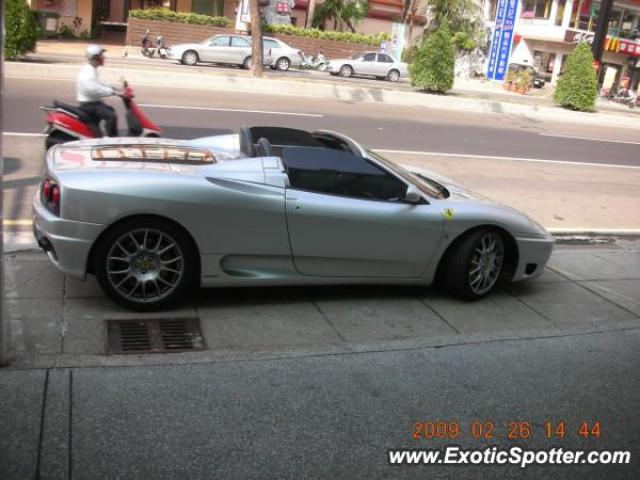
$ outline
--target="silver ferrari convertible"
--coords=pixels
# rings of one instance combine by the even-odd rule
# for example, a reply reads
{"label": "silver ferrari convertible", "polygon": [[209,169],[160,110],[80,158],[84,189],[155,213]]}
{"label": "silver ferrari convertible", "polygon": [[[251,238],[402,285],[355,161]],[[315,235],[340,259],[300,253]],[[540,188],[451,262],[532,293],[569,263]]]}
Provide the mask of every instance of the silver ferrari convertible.
{"label": "silver ferrari convertible", "polygon": [[33,206],[34,234],[41,248],[63,273],[80,278],[93,273],[106,293],[116,302],[136,310],[165,307],[200,286],[248,286],[386,283],[428,286],[437,280],[450,293],[469,300],[485,297],[501,278],[512,281],[526,280],[541,274],[552,251],[553,240],[546,230],[524,214],[466,190],[427,171],[399,166],[342,134],[323,130],[311,132],[279,127],[242,128],[239,133],[182,141],[164,139],[114,138],[68,143],[52,147],[47,153],[46,166]]}

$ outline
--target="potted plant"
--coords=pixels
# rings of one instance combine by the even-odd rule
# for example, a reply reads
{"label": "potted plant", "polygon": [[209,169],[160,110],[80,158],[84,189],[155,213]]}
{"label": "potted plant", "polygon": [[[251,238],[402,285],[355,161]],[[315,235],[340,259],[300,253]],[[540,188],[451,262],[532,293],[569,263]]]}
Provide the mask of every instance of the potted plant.
{"label": "potted plant", "polygon": [[528,91],[531,81],[531,76],[527,70],[522,70],[517,77],[517,92],[524,95]]}
{"label": "potted plant", "polygon": [[514,82],[514,78],[515,74],[513,70],[509,69],[507,73],[503,84],[503,88],[506,90],[511,90],[512,86]]}

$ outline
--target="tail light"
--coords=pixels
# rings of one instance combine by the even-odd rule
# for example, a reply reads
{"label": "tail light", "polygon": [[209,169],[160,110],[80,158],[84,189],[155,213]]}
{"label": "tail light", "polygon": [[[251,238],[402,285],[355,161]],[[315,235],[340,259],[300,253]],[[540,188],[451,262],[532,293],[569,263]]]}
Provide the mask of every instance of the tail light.
{"label": "tail light", "polygon": [[60,188],[53,180],[49,178],[45,178],[43,182],[42,181],[41,194],[42,204],[51,212],[59,216],[60,209],[61,199],[61,193]]}

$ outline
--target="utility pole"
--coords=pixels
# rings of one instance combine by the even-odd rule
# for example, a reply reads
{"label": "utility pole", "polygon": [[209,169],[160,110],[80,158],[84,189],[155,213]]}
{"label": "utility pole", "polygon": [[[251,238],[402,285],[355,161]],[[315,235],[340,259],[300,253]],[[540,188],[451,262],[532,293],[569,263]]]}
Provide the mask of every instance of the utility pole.
{"label": "utility pole", "polygon": [[260,10],[258,0],[249,0],[251,20],[252,57],[252,77],[263,77],[263,52],[262,29]]}
{"label": "utility pole", "polygon": [[3,273],[4,268],[3,255],[3,204],[2,200],[3,194],[3,189],[2,185],[3,179],[3,155],[2,151],[3,139],[4,94],[4,46],[5,42],[4,35],[5,30],[4,25],[4,14],[5,2],[0,2],[0,27],[2,30],[0,33],[0,368],[8,363],[6,343],[7,329],[4,311],[5,311],[4,298]]}
{"label": "utility pole", "polygon": [[608,29],[609,20],[611,15],[613,0],[602,0],[597,20],[597,26],[593,40],[592,47],[592,52],[595,60],[599,67],[602,57],[602,52]]}

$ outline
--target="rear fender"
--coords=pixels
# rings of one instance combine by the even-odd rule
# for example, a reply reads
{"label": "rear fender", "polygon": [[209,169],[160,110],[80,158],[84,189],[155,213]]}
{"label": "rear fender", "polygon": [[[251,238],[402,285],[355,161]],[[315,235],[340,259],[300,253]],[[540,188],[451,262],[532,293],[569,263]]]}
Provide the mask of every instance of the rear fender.
{"label": "rear fender", "polygon": [[95,138],[96,136],[90,127],[76,118],[58,111],[49,112],[46,117],[46,122],[52,127],[56,127],[61,130],[81,137],[90,138]]}

